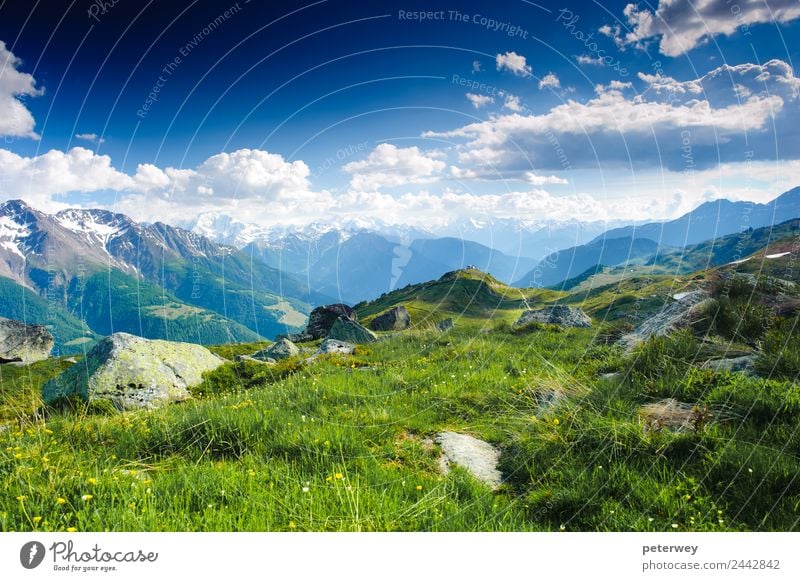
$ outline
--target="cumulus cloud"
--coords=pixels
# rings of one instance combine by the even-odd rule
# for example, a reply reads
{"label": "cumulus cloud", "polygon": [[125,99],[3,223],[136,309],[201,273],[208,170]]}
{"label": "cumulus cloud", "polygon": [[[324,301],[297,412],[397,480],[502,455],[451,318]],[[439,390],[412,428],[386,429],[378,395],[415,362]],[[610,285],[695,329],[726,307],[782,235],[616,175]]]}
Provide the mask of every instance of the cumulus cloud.
{"label": "cumulus cloud", "polygon": [[466,93],[466,97],[472,104],[474,108],[478,109],[494,102],[494,99],[490,96],[471,93]]}
{"label": "cumulus cloud", "polygon": [[35,119],[20,98],[33,97],[43,94],[43,90],[36,87],[36,82],[32,75],[18,71],[23,62],[9,50],[4,42],[0,40],[0,136],[23,137],[38,139],[39,135],[35,131]]}
{"label": "cumulus cloud", "polygon": [[522,106],[519,97],[511,94],[505,94],[504,108],[514,112],[518,112],[522,111]]}
{"label": "cumulus cloud", "polygon": [[795,118],[799,112],[798,81],[790,66],[782,61],[771,61],[762,65],[747,64],[720,67],[697,79],[679,81],[667,77],[639,75],[647,87],[638,95],[626,95],[627,82],[597,87],[597,96],[584,102],[571,99],[539,115],[506,114],[444,132],[427,132],[423,136],[463,139],[458,159],[465,164],[482,164],[502,173],[534,167],[547,170],[626,164],[657,165],[673,169],[687,166],[685,147],[691,147],[691,162],[697,169],[723,161],[741,159],[742,151],[749,150],[754,159],[776,158],[775,143],[781,143],[781,155],[790,158],[800,157]]}
{"label": "cumulus cloud", "polygon": [[351,162],[344,166],[342,170],[353,175],[349,186],[357,191],[372,191],[386,186],[390,187],[417,183],[424,183],[436,180],[441,175],[447,164],[442,159],[437,159],[438,155],[430,152],[424,153],[417,147],[399,148],[392,144],[381,143],[364,160]]}
{"label": "cumulus cloud", "polygon": [[540,81],[538,85],[539,89],[547,89],[545,88],[553,89],[557,89],[561,87],[560,79],[557,76],[557,75],[551,72],[544,76]]}
{"label": "cumulus cloud", "polygon": [[531,66],[527,64],[526,57],[515,52],[511,51],[504,54],[496,54],[496,67],[498,71],[505,69],[520,77],[527,77],[531,76],[532,72]]}
{"label": "cumulus cloud", "polygon": [[602,58],[598,57],[593,57],[589,55],[582,54],[575,57],[578,64],[585,65],[590,65],[602,67],[605,66],[605,62]]}
{"label": "cumulus cloud", "polygon": [[101,144],[105,142],[105,139],[101,137],[94,133],[80,133],[75,135],[75,138],[79,140],[86,141],[92,143]]}
{"label": "cumulus cloud", "polygon": [[631,31],[622,35],[620,29],[601,28],[600,32],[614,37],[618,44],[641,46],[646,41],[657,38],[661,54],[669,56],[678,56],[685,53],[714,36],[721,35],[729,36],[752,25],[771,22],[785,23],[800,17],[800,3],[796,0],[718,0],[707,0],[700,2],[688,0],[660,0],[655,10],[634,4],[628,4],[623,11]]}

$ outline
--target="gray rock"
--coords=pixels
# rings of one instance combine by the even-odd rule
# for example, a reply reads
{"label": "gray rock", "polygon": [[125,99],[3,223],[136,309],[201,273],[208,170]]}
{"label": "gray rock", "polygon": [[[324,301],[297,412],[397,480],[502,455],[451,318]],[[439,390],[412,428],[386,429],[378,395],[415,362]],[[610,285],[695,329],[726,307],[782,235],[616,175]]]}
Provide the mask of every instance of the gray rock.
{"label": "gray rock", "polygon": [[452,432],[440,432],[435,439],[441,447],[443,455],[440,459],[440,468],[444,473],[448,472],[451,464],[461,466],[471,473],[475,478],[493,488],[497,488],[502,483],[502,475],[497,467],[500,457],[500,452],[490,444],[468,435]]}
{"label": "gray rock", "polygon": [[570,327],[587,328],[592,326],[591,319],[581,309],[564,305],[556,305],[545,308],[524,311],[514,325],[518,327],[533,323],[542,323],[558,325],[564,327]]}
{"label": "gray rock", "polygon": [[645,320],[632,332],[620,338],[619,344],[629,351],[641,343],[654,336],[663,336],[688,325],[695,314],[703,309],[710,299],[708,292],[704,290],[697,290],[674,295],[680,299],[665,305],[660,312]]}
{"label": "gray rock", "polygon": [[48,403],[75,394],[86,400],[104,399],[109,400],[119,409],[123,410],[160,407],[164,404],[186,400],[190,397],[189,388],[202,383],[202,373],[216,369],[226,361],[199,345],[158,340],[150,340],[125,333],[116,333],[101,340],[89,351],[84,360],[74,365],[52,380],[44,384],[42,390],[44,401]]}
{"label": "gray rock", "polygon": [[706,361],[703,365],[703,367],[717,371],[719,371],[753,373],[756,356],[754,355],[748,355],[739,357],[719,359]]}
{"label": "gray rock", "polygon": [[454,323],[452,318],[446,318],[436,324],[436,329],[441,332],[448,332],[454,328]]}
{"label": "gray rock", "polygon": [[344,318],[339,318],[333,325],[328,334],[328,338],[351,343],[360,344],[378,341],[376,335],[358,323],[350,319]]}
{"label": "gray rock", "polygon": [[370,329],[374,331],[381,331],[404,330],[410,326],[410,315],[405,307],[401,305],[393,308],[379,315],[372,320],[370,324]]}
{"label": "gray rock", "polygon": [[281,339],[269,347],[256,352],[251,356],[255,359],[268,360],[270,359],[275,361],[298,355],[300,351],[296,345],[287,339]]}
{"label": "gray rock", "polygon": [[349,355],[354,353],[355,345],[351,343],[335,339],[327,338],[321,344],[316,354],[342,354]]}
{"label": "gray rock", "polygon": [[294,343],[299,343],[308,342],[314,340],[313,336],[304,332],[300,333],[286,334],[277,334],[274,341],[278,341],[282,339],[286,339]]}
{"label": "gray rock", "polygon": [[249,362],[262,364],[273,365],[276,363],[276,360],[271,358],[257,359],[252,356],[248,355],[239,355],[235,357],[235,361],[240,362]]}
{"label": "gray rock", "polygon": [[0,318],[0,363],[17,362],[26,364],[48,358],[55,342],[49,331],[43,325],[30,325],[10,319]]}
{"label": "gray rock", "polygon": [[335,322],[340,318],[356,321],[357,317],[355,311],[350,307],[344,304],[332,304],[318,307],[312,310],[309,316],[309,321],[305,330],[305,334],[310,336],[314,339],[322,338],[328,335]]}

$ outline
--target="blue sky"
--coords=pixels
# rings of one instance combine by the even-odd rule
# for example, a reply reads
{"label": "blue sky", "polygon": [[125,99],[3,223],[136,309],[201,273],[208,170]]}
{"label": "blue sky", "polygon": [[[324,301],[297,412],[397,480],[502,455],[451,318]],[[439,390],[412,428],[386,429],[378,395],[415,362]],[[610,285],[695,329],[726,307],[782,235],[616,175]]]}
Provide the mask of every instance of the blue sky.
{"label": "blue sky", "polygon": [[443,222],[465,216],[540,219],[636,219],[672,217],[714,197],[765,200],[800,182],[797,117],[800,87],[794,66],[800,43],[800,5],[794,0],[677,0],[635,5],[625,2],[400,2],[356,3],[333,0],[317,2],[131,2],[114,3],[4,2],[0,9],[0,120],[0,196],[23,198],[47,210],[71,204],[108,206],[144,219],[179,220],[200,212],[221,212],[262,224],[359,217],[405,222]]}

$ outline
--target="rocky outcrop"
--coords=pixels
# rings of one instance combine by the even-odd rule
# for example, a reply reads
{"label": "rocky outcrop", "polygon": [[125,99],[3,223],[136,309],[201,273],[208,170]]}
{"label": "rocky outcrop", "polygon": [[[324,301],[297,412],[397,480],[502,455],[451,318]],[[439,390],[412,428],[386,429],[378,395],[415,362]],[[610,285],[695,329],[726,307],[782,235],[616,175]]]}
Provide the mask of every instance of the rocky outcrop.
{"label": "rocky outcrop", "polygon": [[350,355],[354,353],[355,349],[355,344],[335,339],[327,338],[321,344],[316,354],[341,354]]}
{"label": "rocky outcrop", "polygon": [[372,320],[370,324],[370,329],[374,331],[383,331],[404,330],[408,328],[411,320],[410,315],[405,307],[401,305],[393,308],[379,315]]}
{"label": "rocky outcrop", "polygon": [[664,306],[661,311],[644,321],[632,332],[620,338],[619,342],[626,350],[630,350],[651,337],[666,335],[676,330],[687,326],[694,318],[696,314],[702,311],[711,299],[707,291],[703,290],[695,290],[674,295],[679,299]]}
{"label": "rocky outcrop", "polygon": [[377,341],[376,335],[358,323],[353,320],[345,318],[340,318],[335,321],[328,334],[328,338],[351,343],[360,344]]}
{"label": "rocky outcrop", "polygon": [[42,325],[30,325],[10,319],[0,318],[0,363],[16,362],[29,363],[45,359],[49,356],[54,344],[53,338],[49,331]]}
{"label": "rocky outcrop", "polygon": [[77,395],[86,400],[109,400],[119,409],[125,410],[158,407],[169,403],[183,401],[190,397],[189,388],[201,383],[203,373],[215,369],[225,361],[200,345],[159,340],[150,340],[125,333],[116,333],[101,340],[89,352],[84,360],[74,365],[54,379],[44,384],[42,389],[44,401],[50,403],[62,398]]}
{"label": "rocky outcrop", "polygon": [[272,345],[253,354],[252,358],[259,360],[266,361],[271,360],[276,361],[298,355],[300,352],[299,348],[293,343],[287,339],[284,338],[279,340]]}
{"label": "rocky outcrop", "polygon": [[514,326],[519,327],[533,323],[542,323],[558,325],[564,327],[569,327],[588,328],[592,326],[591,319],[581,309],[564,305],[555,305],[541,309],[524,311],[517,321],[515,322]]}
{"label": "rocky outcrop", "polygon": [[341,318],[346,320],[357,321],[357,316],[354,310],[350,307],[344,304],[333,304],[318,307],[312,310],[309,316],[309,320],[304,334],[310,336],[314,339],[322,338],[327,336],[336,321]]}
{"label": "rocky outcrop", "polygon": [[454,328],[454,323],[452,318],[446,318],[436,324],[436,329],[441,332],[448,332]]}
{"label": "rocky outcrop", "polygon": [[493,488],[497,488],[502,483],[502,475],[498,468],[500,452],[488,443],[468,435],[454,432],[442,432],[436,435],[435,441],[440,445],[443,454],[440,458],[440,468],[442,472],[448,473],[451,463],[462,467],[472,474],[475,478]]}
{"label": "rocky outcrop", "polygon": [[746,355],[744,356],[711,360],[704,362],[703,367],[717,371],[726,372],[741,372],[747,374],[754,374],[754,368],[756,359],[756,355]]}

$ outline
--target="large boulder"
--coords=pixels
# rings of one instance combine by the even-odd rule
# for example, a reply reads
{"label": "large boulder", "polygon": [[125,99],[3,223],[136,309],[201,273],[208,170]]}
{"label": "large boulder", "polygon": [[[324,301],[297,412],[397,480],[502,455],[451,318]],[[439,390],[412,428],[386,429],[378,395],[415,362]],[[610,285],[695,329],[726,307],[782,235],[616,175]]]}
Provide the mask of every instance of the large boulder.
{"label": "large boulder", "polygon": [[535,310],[528,310],[523,313],[513,326],[520,327],[532,323],[542,323],[558,325],[564,327],[572,327],[587,328],[592,326],[591,320],[581,309],[564,305],[556,305]]}
{"label": "large boulder", "polygon": [[0,318],[0,363],[16,362],[29,363],[45,359],[49,356],[54,344],[53,338],[49,331],[42,325],[30,325],[10,319]]}
{"label": "large boulder", "polygon": [[326,337],[337,320],[341,318],[353,321],[357,320],[356,312],[350,307],[344,304],[332,304],[314,308],[310,314],[305,333],[315,339]]}
{"label": "large boulder", "polygon": [[390,309],[374,318],[370,324],[370,329],[374,331],[383,331],[404,330],[408,328],[411,320],[410,315],[405,307],[401,305]]}
{"label": "large boulder", "polygon": [[321,344],[316,354],[339,354],[350,355],[355,353],[355,344],[335,339],[327,338]]}
{"label": "large boulder", "polygon": [[119,409],[123,410],[160,407],[164,404],[186,400],[191,396],[188,389],[201,383],[203,373],[215,369],[226,361],[202,346],[195,344],[146,339],[125,333],[115,333],[98,342],[89,352],[84,360],[72,366],[60,375],[44,384],[42,389],[44,401],[49,403],[75,394],[86,400],[109,400]]}
{"label": "large boulder", "polygon": [[618,341],[628,352],[651,337],[665,336],[679,329],[689,326],[694,320],[700,316],[712,300],[707,290],[699,289],[674,295],[674,301],[665,304],[660,311],[642,322],[634,331],[621,337]]}
{"label": "large boulder", "polygon": [[353,320],[345,318],[340,318],[335,321],[328,334],[328,338],[351,343],[359,344],[377,341],[376,335],[369,330]]}
{"label": "large boulder", "polygon": [[284,338],[279,340],[272,345],[253,354],[252,358],[265,361],[272,360],[276,361],[298,355],[300,351],[298,347],[294,343],[289,340]]}

